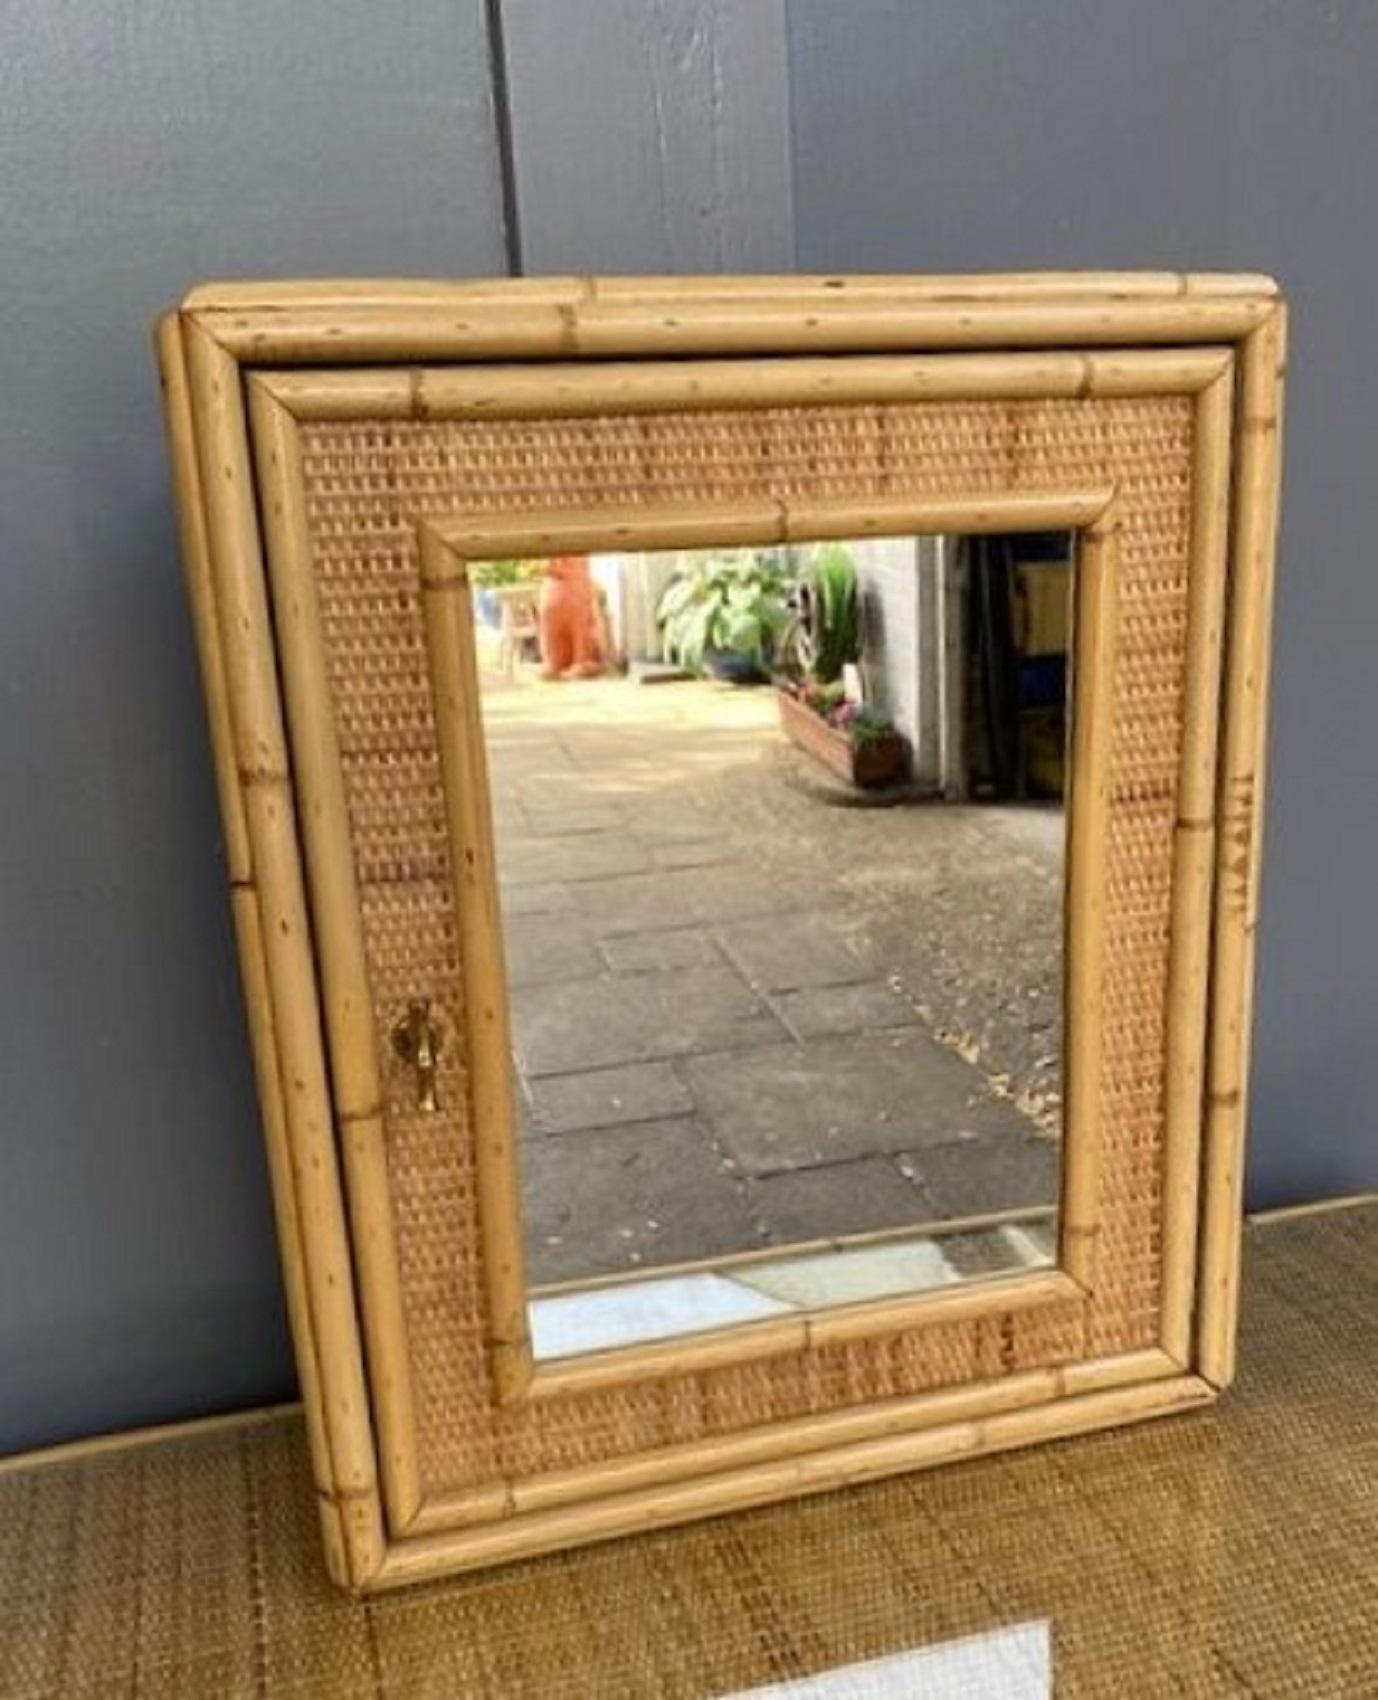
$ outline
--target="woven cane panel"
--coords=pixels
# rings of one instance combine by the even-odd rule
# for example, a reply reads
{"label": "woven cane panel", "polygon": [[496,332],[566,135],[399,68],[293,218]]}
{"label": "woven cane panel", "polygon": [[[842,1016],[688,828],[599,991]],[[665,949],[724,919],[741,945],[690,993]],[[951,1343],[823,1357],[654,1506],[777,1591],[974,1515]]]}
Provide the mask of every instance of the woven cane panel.
{"label": "woven cane panel", "polygon": [[[1156,1338],[1167,961],[1173,831],[1185,658],[1192,408],[1186,397],[848,406],[526,421],[330,422],[302,427],[307,499],[358,873],[380,1055],[388,1056],[387,1029],[409,997],[431,997],[446,1026],[437,1116],[412,1113],[409,1082],[395,1071],[386,1103],[390,1173],[412,1363],[420,1466],[427,1494],[587,1463],[745,1427],[1154,1343]],[[1105,1029],[1101,1264],[1094,1302],[941,1326],[623,1389],[494,1410],[485,1353],[474,1171],[463,1113],[462,991],[439,760],[423,637],[415,522],[468,511],[731,502],[741,498],[1060,490],[1117,485],[1123,521],[1111,787]]]}

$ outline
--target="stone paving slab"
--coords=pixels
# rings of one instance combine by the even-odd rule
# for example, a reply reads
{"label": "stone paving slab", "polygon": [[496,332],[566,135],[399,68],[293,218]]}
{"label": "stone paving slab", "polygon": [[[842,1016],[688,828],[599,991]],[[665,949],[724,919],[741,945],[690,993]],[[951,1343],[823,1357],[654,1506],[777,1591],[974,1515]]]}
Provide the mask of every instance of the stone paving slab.
{"label": "stone paving slab", "polygon": [[882,1153],[918,1153],[932,1146],[951,1146],[979,1135],[1024,1136],[1031,1126],[1011,1105],[985,1093],[978,1072],[915,1026],[896,1031],[822,1038],[805,1045],[773,1045],[738,1051],[729,1058],[688,1056],[677,1066],[715,1137],[750,1175],[763,1175]]}
{"label": "stone paving slab", "polygon": [[851,984],[818,986],[774,994],[774,1006],[789,1027],[803,1040],[835,1034],[891,1028],[914,1020],[914,1007],[886,981],[865,981]]}
{"label": "stone paving slab", "polygon": [[[626,823],[623,808],[613,805],[577,804],[562,803],[556,806],[543,808],[534,799],[528,798],[520,805],[520,819],[530,837],[560,837],[589,833],[604,833],[622,829]],[[499,832],[499,857],[500,861],[504,841]]]}
{"label": "stone paving slab", "polygon": [[663,842],[652,842],[649,846],[651,865],[657,868],[676,868],[708,866],[721,863],[740,862],[740,858],[730,845],[720,838],[679,839]]}
{"label": "stone paving slab", "polygon": [[529,1127],[531,1134],[558,1134],[685,1115],[693,1110],[693,1098],[667,1062],[661,1061],[544,1077],[530,1082],[531,1108]]}
{"label": "stone paving slab", "polygon": [[509,915],[504,924],[504,946],[509,987],[515,1004],[521,1003],[523,990],[532,985],[571,979],[587,979],[600,973],[605,965],[595,940],[578,924],[577,915],[557,916],[539,911],[533,914]]}
{"label": "stone paving slab", "polygon": [[935,1200],[944,1216],[962,1216],[987,1211],[994,1212],[1057,1201],[1061,1152],[1057,1144],[1030,1131],[1012,1131],[998,1137],[980,1136],[946,1148],[917,1150],[905,1154],[906,1164]]}
{"label": "stone paving slab", "polygon": [[569,888],[557,881],[544,884],[511,886],[502,890],[500,898],[504,929],[516,918],[530,915],[561,915],[572,914],[575,908],[574,898]]}
{"label": "stone paving slab", "polygon": [[[710,811],[700,806],[636,792],[625,805],[639,840],[648,845],[659,843],[686,843],[700,841],[722,841],[722,827]],[[665,752],[662,748],[660,761],[665,768]]]}
{"label": "stone paving slab", "polygon": [[873,973],[862,956],[848,945],[840,933],[818,923],[816,892],[814,904],[801,918],[797,913],[782,919],[776,914],[763,919],[746,918],[717,930],[724,949],[752,983],[773,992],[866,979]]}
{"label": "stone paving slab", "polygon": [[681,925],[724,923],[761,915],[796,913],[810,901],[810,887],[803,882],[782,880],[754,864],[664,870],[591,881],[579,894],[580,905],[589,922],[605,936],[651,930],[673,921]]}
{"label": "stone paving slab", "polygon": [[723,958],[712,937],[705,930],[694,928],[677,928],[673,930],[643,932],[602,938],[598,948],[609,969],[618,974],[661,972],[672,969],[722,964]]}
{"label": "stone paving slab", "polygon": [[604,1128],[595,1136],[580,1134],[527,1141],[520,1154],[529,1281],[536,1283],[582,1278],[591,1274],[732,1253],[758,1243],[755,1221],[736,1177],[724,1169],[705,1131],[690,1120],[679,1119],[619,1128]]}
{"label": "stone paving slab", "polygon": [[538,836],[509,835],[499,846],[500,879],[504,888],[522,884],[591,881],[648,870],[653,864],[647,849],[633,836],[620,831]]}
{"label": "stone paving slab", "polygon": [[831,1165],[755,1177],[748,1182],[750,1202],[767,1230],[767,1242],[782,1245],[823,1238],[923,1224],[933,1218],[935,1209],[920,1185],[907,1181],[894,1158],[887,1155],[870,1155]]}
{"label": "stone paving slab", "polygon": [[785,1028],[732,969],[725,966],[678,969],[663,973],[528,985],[513,1003],[514,1043],[522,1072],[529,1077],[765,1044],[785,1036]]}

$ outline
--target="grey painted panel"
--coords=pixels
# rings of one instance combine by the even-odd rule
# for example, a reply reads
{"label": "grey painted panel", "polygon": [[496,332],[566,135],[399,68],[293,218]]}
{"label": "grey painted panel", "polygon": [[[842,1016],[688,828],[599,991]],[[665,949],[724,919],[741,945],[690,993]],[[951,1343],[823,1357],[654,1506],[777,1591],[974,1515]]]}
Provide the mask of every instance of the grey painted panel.
{"label": "grey painted panel", "polygon": [[1378,1104],[1371,1086],[1374,1010],[1378,1003],[1378,907],[1370,895],[1378,845],[1378,788],[1373,749],[1378,589],[1372,558],[1378,523],[1378,348],[1369,283],[1378,265],[1372,182],[1378,155],[1378,10],[1367,0],[1281,1],[1117,0],[852,0],[790,0],[797,251],[803,269],[991,269],[1074,265],[1270,269],[1282,279],[1294,306],[1266,860],[1249,1179],[1251,1201],[1260,1204],[1378,1186]]}
{"label": "grey painted panel", "polygon": [[503,9],[517,210],[526,272],[788,271],[793,262],[784,0],[506,0]]}
{"label": "grey painted panel", "polygon": [[502,271],[501,215],[479,0],[414,0],[399,9],[364,0],[92,1],[77,8],[20,0],[0,14],[0,396],[0,792],[7,814],[0,832],[0,1066],[5,1112],[0,1137],[0,1449],[284,1395],[292,1381],[229,924],[204,722],[173,541],[149,330],[155,312],[208,276]]}

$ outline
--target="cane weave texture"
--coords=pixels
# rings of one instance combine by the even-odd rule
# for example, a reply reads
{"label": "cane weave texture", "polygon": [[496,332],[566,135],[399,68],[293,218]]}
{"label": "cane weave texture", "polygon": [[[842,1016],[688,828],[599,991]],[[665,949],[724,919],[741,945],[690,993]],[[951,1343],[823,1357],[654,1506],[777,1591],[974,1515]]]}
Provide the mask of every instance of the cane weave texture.
{"label": "cane weave texture", "polygon": [[[587,1464],[799,1416],[1150,1345],[1157,1339],[1169,919],[1186,648],[1193,412],[1189,396],[807,407],[572,419],[318,422],[301,425],[307,506],[357,873],[380,1058],[385,1059],[389,1172],[409,1344],[423,1492],[427,1495]],[[1101,1234],[1093,1300],[942,1325],[616,1389],[495,1407],[488,1378],[474,1165],[464,1118],[463,996],[446,819],[419,593],[418,520],[539,509],[731,503],[742,498],[1056,492],[1111,486],[1119,490],[1120,574],[1109,836],[1102,1098]],[[415,1114],[408,1075],[391,1061],[387,1033],[410,998],[431,998],[444,1026],[439,1115]]]}

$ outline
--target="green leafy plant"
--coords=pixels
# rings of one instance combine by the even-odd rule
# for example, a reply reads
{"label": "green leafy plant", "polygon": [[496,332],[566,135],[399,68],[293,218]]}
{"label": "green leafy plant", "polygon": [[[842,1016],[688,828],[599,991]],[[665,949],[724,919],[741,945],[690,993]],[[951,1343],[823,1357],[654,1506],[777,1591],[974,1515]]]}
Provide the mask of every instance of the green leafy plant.
{"label": "green leafy plant", "polygon": [[492,589],[520,583],[538,582],[542,574],[544,562],[537,559],[494,559],[477,564],[472,571],[471,580],[480,589]]}
{"label": "green leafy plant", "polygon": [[839,680],[845,666],[860,659],[861,637],[857,575],[851,552],[839,542],[820,545],[812,553],[805,570],[802,601],[801,646],[806,672],[825,686]]}
{"label": "green leafy plant", "polygon": [[774,553],[740,552],[699,555],[680,568],[662,595],[657,615],[668,655],[681,666],[699,672],[715,654],[742,658],[759,674],[767,669],[790,622],[787,600],[789,569]]}

